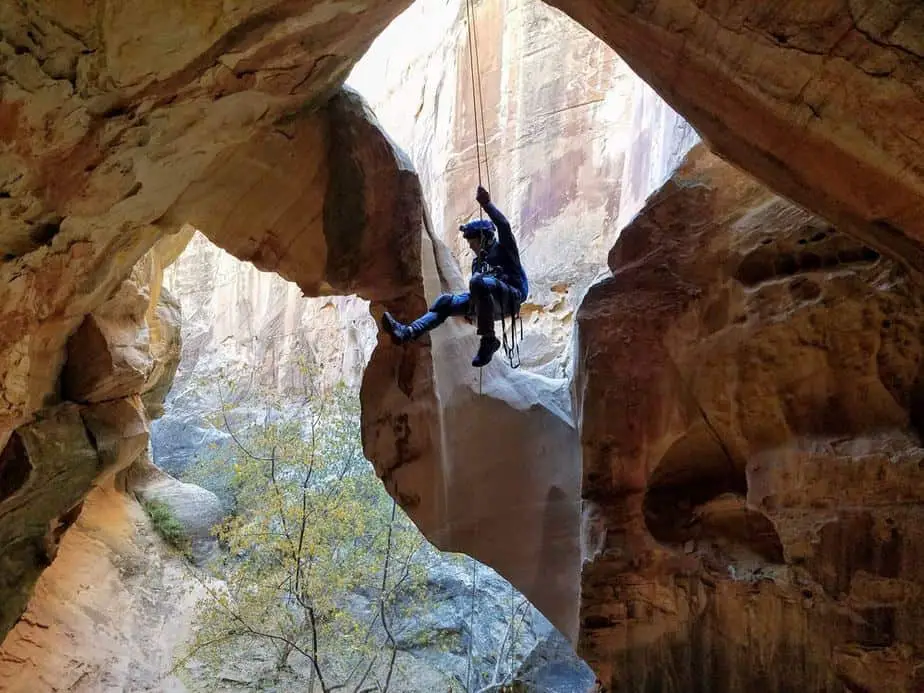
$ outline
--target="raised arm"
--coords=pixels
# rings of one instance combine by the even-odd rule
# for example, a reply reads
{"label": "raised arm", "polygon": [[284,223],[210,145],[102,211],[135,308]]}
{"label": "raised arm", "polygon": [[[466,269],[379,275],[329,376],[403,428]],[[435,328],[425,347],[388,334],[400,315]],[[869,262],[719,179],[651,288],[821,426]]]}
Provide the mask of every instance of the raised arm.
{"label": "raised arm", "polygon": [[518,253],[517,245],[509,223],[505,217],[497,207],[491,201],[488,191],[479,186],[476,196],[476,199],[495,225],[498,231],[498,240],[501,246],[509,248]]}

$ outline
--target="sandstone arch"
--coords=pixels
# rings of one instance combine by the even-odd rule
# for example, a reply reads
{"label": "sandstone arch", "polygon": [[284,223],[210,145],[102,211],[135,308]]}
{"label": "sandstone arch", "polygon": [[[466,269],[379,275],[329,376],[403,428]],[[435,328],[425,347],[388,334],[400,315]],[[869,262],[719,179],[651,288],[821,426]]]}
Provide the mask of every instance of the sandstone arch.
{"label": "sandstone arch", "polygon": [[[439,247],[427,247],[426,215],[415,196],[413,176],[347,93],[330,100],[353,60],[405,3],[334,6],[309,0],[240,4],[226,16],[216,4],[168,13],[155,1],[133,4],[131,17],[117,5],[59,2],[6,4],[2,8],[4,84],[0,112],[0,215],[3,222],[0,309],[5,328],[0,335],[0,441],[5,447],[13,431],[36,447],[35,470],[43,466],[39,431],[72,443],[74,485],[30,520],[28,537],[4,514],[0,521],[4,558],[25,556],[27,570],[15,571],[0,628],[5,630],[42,561],[44,531],[77,502],[99,473],[100,458],[122,465],[146,434],[134,394],[115,404],[118,425],[99,434],[57,392],[68,339],[117,289],[153,245],[193,219],[231,251],[299,282],[307,292],[356,291],[381,304],[417,312],[437,285],[453,285],[439,270]],[[880,252],[924,268],[919,244],[924,238],[919,125],[922,121],[920,11],[914,2],[741,3],[556,0],[556,4],[607,41],[726,157]],[[584,311],[584,338],[598,339],[615,364],[627,364],[610,342],[613,317],[626,307],[625,290],[658,304],[629,334],[643,366],[616,411],[632,424],[624,432],[610,427],[606,379],[622,377],[590,352],[580,368],[578,403],[586,497],[639,530],[651,441],[687,430],[679,411],[661,412],[658,398],[679,399],[675,384],[646,369],[689,338],[666,329],[673,319],[699,315],[698,291],[715,279],[694,272],[675,284],[670,261],[665,272],[617,277],[592,291]],[[385,347],[367,379],[365,397],[384,413],[366,428],[366,444],[390,488],[418,521],[472,552],[472,527],[485,522],[476,504],[462,528],[439,525],[451,506],[449,454],[441,421],[471,397],[472,385],[437,367],[426,346],[398,354]],[[912,337],[881,337],[882,378],[863,370],[862,387],[844,387],[835,399],[851,434],[869,432],[860,402],[873,401],[876,428],[903,428],[907,403],[906,380],[919,366],[903,347],[915,342],[917,306],[904,274],[881,310]],[[762,451],[791,439],[792,423],[808,417],[811,429],[824,430],[831,419],[820,403],[824,382],[812,394],[791,390],[796,402],[756,405],[731,434]],[[553,430],[557,457],[572,464],[574,426],[564,406],[534,409],[543,383],[498,380],[485,411],[501,410],[528,430]],[[584,632],[585,651],[601,672],[613,673],[613,652],[596,648],[595,638],[613,622],[588,612],[613,605],[597,591],[612,588],[609,548],[584,572],[584,623],[604,625]],[[824,261],[803,253],[804,264],[784,262],[769,275],[746,272],[741,277],[762,287],[785,286],[795,306],[808,306],[826,293],[812,275]],[[740,324],[763,305],[742,300],[721,278],[730,298],[714,297],[701,338]],[[555,478],[529,487],[538,502],[520,505],[547,519],[546,502],[575,524],[580,500],[551,490],[576,487],[579,480]],[[573,628],[576,581],[536,599],[565,631]],[[833,689],[828,653],[807,649],[804,688]],[[331,210],[362,180],[366,229],[348,225]],[[705,265],[703,238],[663,238],[676,257]],[[221,210],[250,191],[285,198],[283,208]],[[646,242],[631,234],[614,250],[614,269],[642,260]],[[695,213],[729,198],[680,189]],[[792,388],[786,374],[739,364],[765,376],[759,387]],[[860,250],[861,267],[845,274],[895,270]],[[547,545],[526,544],[514,563],[548,555]],[[381,264],[381,245],[402,248],[397,265]],[[449,334],[432,345],[438,357],[454,348]],[[789,492],[776,488],[764,498],[767,511]],[[854,676],[852,664],[836,661],[837,676]],[[576,549],[569,544],[562,563],[576,567]],[[767,194],[748,183],[739,186],[764,202]],[[178,37],[170,52],[157,39],[163,35]],[[368,148],[354,146],[362,133],[373,133]],[[735,402],[761,402],[753,389]],[[295,243],[311,226],[311,244]],[[613,498],[629,490],[625,507]],[[897,630],[917,638],[912,625]],[[772,349],[759,354],[773,364]]]}

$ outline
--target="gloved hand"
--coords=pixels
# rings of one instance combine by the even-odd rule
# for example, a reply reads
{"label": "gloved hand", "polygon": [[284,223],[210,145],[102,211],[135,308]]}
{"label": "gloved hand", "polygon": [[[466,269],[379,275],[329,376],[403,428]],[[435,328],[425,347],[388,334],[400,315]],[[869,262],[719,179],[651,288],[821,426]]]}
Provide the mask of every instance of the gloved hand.
{"label": "gloved hand", "polygon": [[476,200],[480,205],[488,205],[491,201],[490,195],[487,190],[483,187],[479,185],[477,189],[476,196]]}

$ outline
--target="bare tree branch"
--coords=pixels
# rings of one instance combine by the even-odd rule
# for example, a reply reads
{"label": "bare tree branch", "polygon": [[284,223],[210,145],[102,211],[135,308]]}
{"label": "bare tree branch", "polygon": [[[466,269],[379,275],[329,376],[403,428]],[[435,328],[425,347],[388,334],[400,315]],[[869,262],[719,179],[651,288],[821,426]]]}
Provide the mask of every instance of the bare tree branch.
{"label": "bare tree branch", "polygon": [[391,555],[392,537],[396,514],[396,502],[393,498],[391,515],[386,543],[385,557],[380,594],[379,605],[379,609],[382,625],[391,646],[391,651],[383,693],[387,693],[392,678],[397,651],[397,646],[396,641],[391,631],[387,620],[385,616],[385,598],[387,583],[389,564]]}

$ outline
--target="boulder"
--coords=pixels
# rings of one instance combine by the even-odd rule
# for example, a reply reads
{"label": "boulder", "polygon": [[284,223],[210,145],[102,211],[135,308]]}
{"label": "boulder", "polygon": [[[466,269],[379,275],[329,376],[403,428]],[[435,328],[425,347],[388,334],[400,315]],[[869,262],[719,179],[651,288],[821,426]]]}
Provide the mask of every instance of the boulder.
{"label": "boulder", "polygon": [[182,527],[190,542],[191,557],[197,563],[201,564],[211,557],[215,555],[218,547],[215,532],[217,526],[227,515],[227,511],[214,493],[194,484],[181,482],[156,467],[147,460],[143,460],[136,465],[131,474],[131,489],[139,499],[146,502],[153,501],[165,505]]}

